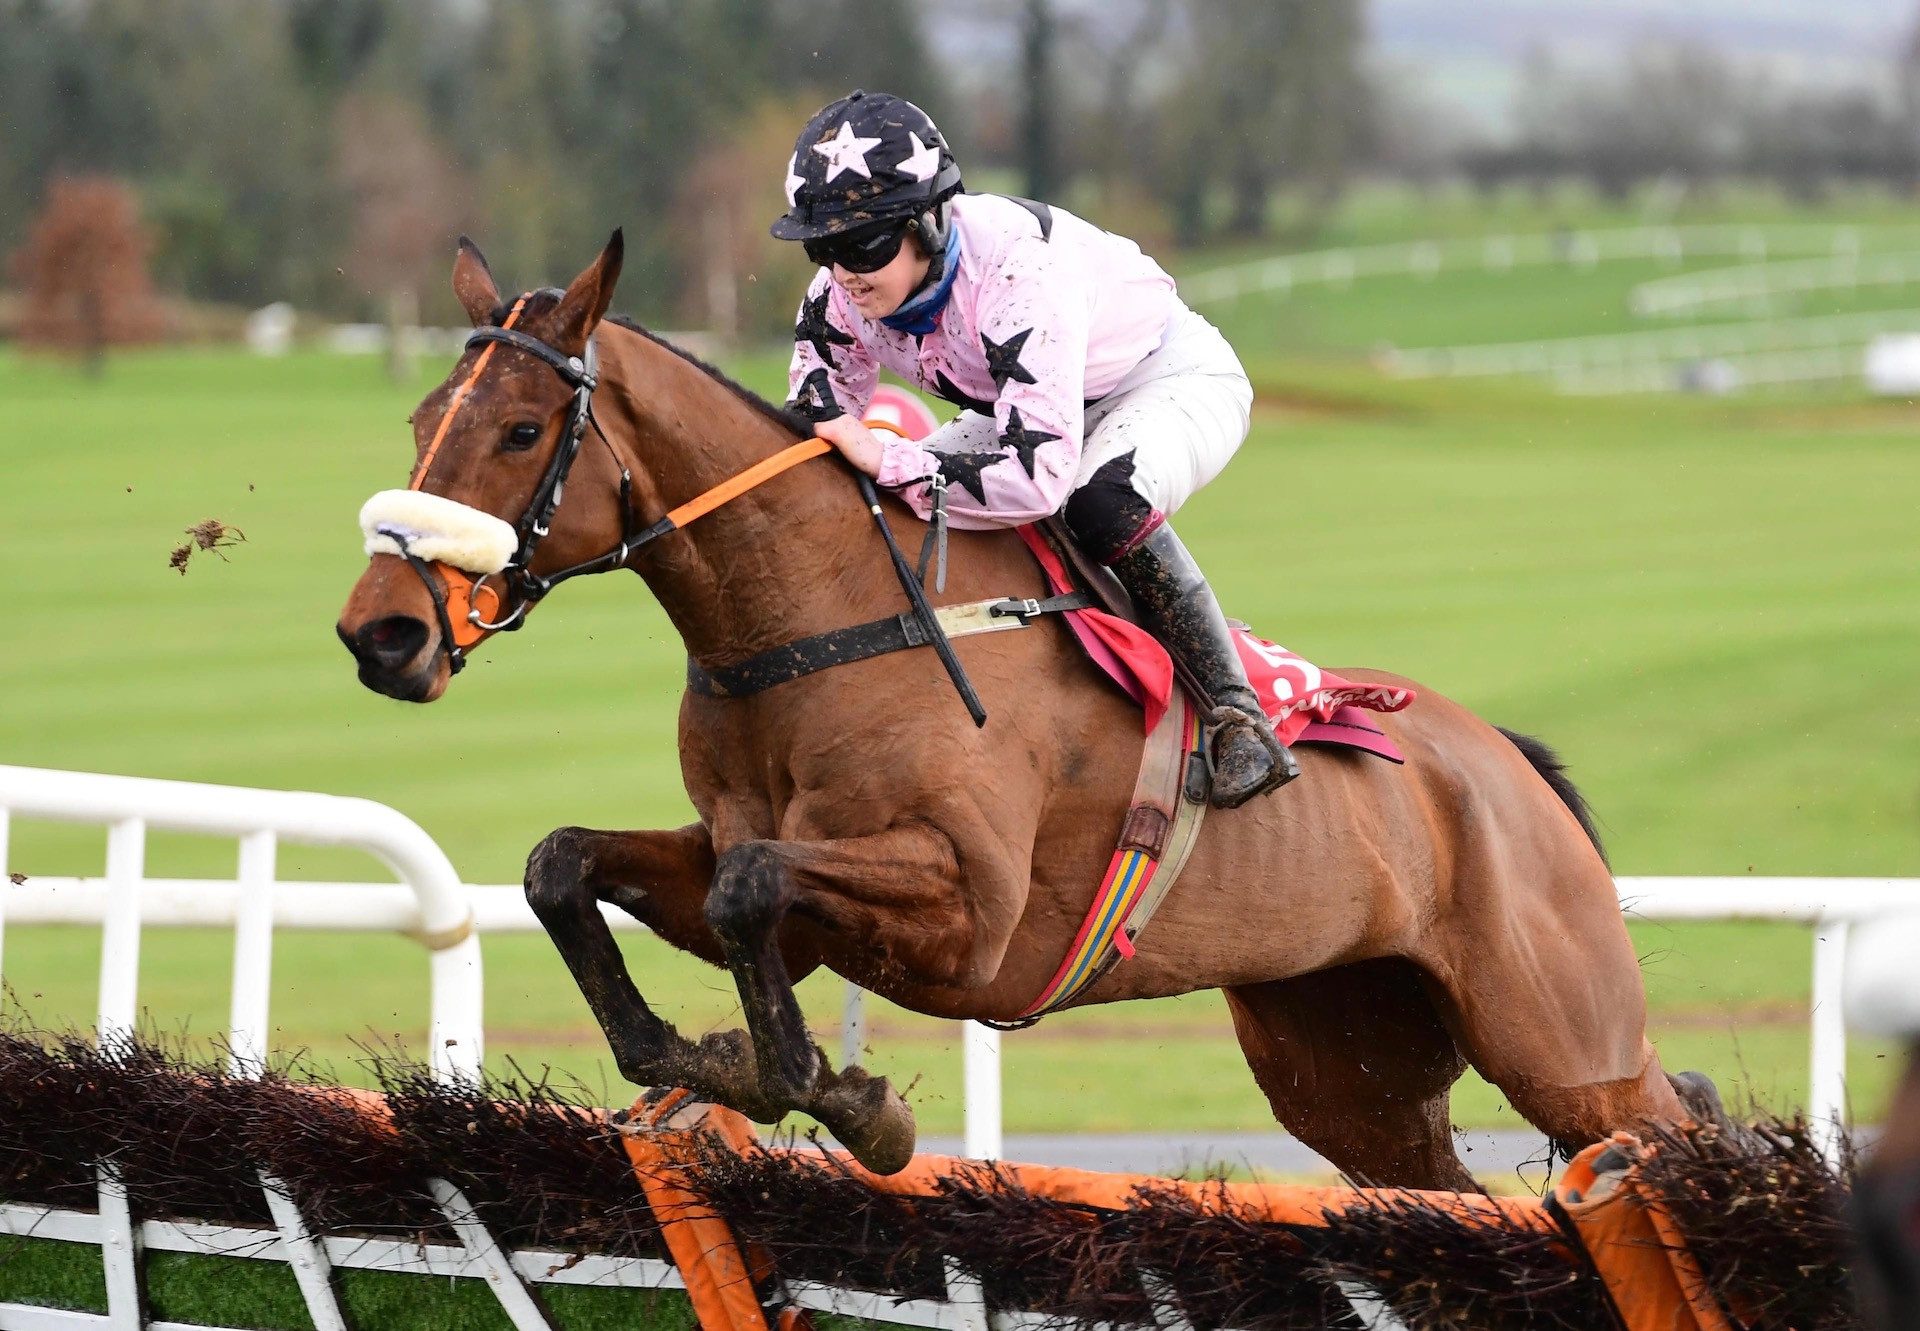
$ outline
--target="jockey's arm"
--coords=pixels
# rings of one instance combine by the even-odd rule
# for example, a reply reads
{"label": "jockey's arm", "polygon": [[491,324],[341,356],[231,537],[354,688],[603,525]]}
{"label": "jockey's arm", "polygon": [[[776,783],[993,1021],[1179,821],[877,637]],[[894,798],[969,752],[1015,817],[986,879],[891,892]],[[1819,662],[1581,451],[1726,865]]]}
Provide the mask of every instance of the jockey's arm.
{"label": "jockey's arm", "polygon": [[1053,250],[1037,238],[1012,250],[999,271],[981,285],[991,294],[977,308],[982,348],[998,392],[995,402],[995,447],[980,453],[940,453],[899,438],[881,441],[880,483],[896,489],[924,517],[931,509],[926,479],[937,470],[948,478],[947,511],[954,527],[978,529],[1029,524],[1056,513],[1074,488],[1082,441],[1089,321],[1085,277],[1062,269]]}
{"label": "jockey's arm", "polygon": [[803,299],[794,331],[795,341],[789,368],[788,408],[816,423],[846,416],[856,423],[871,400],[878,378],[878,363],[853,330],[838,291],[825,269],[817,273]]}

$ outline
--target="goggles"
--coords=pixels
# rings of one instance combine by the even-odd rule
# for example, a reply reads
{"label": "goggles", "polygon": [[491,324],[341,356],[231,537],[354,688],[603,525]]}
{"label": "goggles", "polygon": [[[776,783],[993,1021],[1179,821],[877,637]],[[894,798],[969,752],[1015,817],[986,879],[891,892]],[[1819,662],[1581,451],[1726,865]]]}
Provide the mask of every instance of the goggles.
{"label": "goggles", "polygon": [[911,223],[902,223],[804,240],[803,245],[808,260],[822,267],[838,266],[850,272],[864,274],[876,271],[891,263],[900,249]]}

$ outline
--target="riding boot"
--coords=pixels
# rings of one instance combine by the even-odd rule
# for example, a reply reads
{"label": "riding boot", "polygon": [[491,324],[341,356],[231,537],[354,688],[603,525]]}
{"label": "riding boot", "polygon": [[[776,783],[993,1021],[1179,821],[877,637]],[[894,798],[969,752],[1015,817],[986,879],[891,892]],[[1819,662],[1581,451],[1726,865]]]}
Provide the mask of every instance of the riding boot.
{"label": "riding boot", "polygon": [[1299,776],[1299,769],[1287,747],[1280,742],[1251,687],[1217,599],[1197,565],[1171,528],[1163,524],[1142,542],[1109,565],[1132,598],[1141,623],[1171,654],[1186,676],[1205,696],[1212,777],[1211,805],[1232,809]]}

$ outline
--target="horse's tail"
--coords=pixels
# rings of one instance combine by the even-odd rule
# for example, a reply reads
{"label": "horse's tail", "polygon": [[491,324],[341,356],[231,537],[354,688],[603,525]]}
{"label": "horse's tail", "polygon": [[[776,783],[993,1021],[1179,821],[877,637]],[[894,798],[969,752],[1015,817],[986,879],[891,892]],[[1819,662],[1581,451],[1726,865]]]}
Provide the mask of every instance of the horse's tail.
{"label": "horse's tail", "polygon": [[1516,747],[1576,818],[1591,843],[1610,869],[1610,863],[1588,803],[1567,774],[1565,764],[1554,750],[1541,740],[1501,727],[1494,727]]}

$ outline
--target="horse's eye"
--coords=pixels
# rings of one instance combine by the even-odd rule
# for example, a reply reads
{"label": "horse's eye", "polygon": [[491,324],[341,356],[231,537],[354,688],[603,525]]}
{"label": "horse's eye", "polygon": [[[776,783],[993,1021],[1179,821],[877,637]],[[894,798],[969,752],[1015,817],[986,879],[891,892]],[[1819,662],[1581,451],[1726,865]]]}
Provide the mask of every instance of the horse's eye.
{"label": "horse's eye", "polygon": [[515,425],[508,431],[505,448],[511,451],[523,451],[531,447],[540,438],[541,428],[538,424],[524,422]]}

